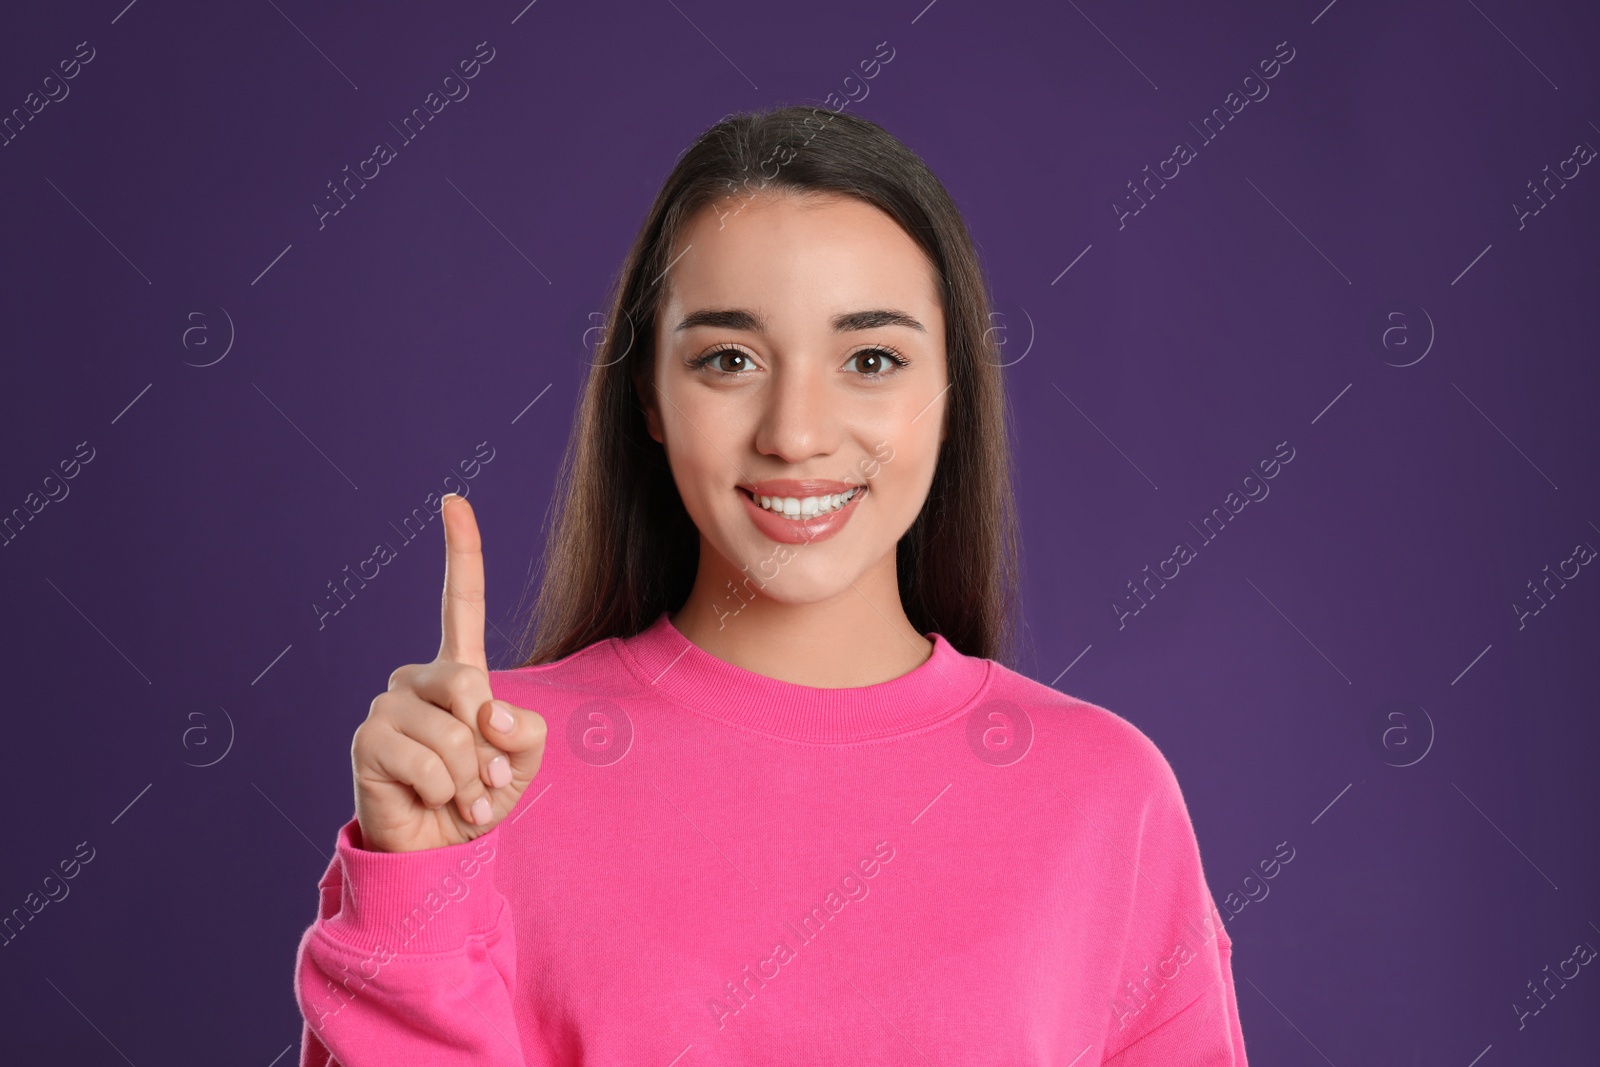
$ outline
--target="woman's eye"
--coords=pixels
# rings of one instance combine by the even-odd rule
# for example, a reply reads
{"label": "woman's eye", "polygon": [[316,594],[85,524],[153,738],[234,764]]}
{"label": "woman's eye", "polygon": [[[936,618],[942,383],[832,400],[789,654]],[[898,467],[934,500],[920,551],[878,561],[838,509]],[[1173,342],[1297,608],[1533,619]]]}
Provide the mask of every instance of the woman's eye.
{"label": "woman's eye", "polygon": [[[734,348],[721,348],[708,353],[698,358],[693,365],[697,368],[703,368],[709,364],[715,364],[714,369],[727,373],[738,374],[748,365],[750,357],[741,350]],[[731,367],[721,361],[725,358],[729,360],[743,360],[743,364],[735,364]]]}
{"label": "woman's eye", "polygon": [[[851,354],[846,363],[847,369],[853,362],[864,377],[887,377],[909,362],[893,350],[883,347],[873,347]],[[695,369],[710,369],[726,376],[741,376],[749,371],[753,358],[747,353],[732,346],[713,350],[693,360],[692,365]]]}
{"label": "woman's eye", "polygon": [[907,361],[892,350],[880,347],[866,349],[853,354],[847,362],[858,362],[860,368],[867,377],[887,377],[900,367],[905,366]]}

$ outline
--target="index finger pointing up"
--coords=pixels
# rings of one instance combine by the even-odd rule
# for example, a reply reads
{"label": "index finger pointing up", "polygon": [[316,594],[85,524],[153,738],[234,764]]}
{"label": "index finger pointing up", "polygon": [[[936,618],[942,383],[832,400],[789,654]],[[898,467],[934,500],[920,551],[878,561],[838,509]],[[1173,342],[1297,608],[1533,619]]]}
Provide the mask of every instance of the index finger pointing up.
{"label": "index finger pointing up", "polygon": [[441,512],[445,532],[446,554],[445,583],[442,600],[442,637],[438,658],[471,665],[487,671],[485,647],[485,583],[480,534],[471,505],[463,498],[453,493],[443,497]]}

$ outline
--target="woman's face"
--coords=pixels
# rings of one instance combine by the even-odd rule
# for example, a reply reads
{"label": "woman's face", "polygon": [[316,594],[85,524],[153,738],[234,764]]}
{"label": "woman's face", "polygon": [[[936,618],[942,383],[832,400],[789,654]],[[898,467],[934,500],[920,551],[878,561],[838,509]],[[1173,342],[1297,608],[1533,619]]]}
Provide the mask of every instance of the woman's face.
{"label": "woman's face", "polygon": [[701,536],[703,578],[744,580],[780,602],[811,602],[849,593],[859,578],[879,566],[893,575],[895,545],[920,512],[932,481],[944,429],[947,377],[944,320],[931,263],[886,213],[853,198],[761,193],[742,207],[731,197],[709,206],[691,220],[672,249],[656,328],[655,399],[646,409],[651,436],[664,445],[680,495]]}

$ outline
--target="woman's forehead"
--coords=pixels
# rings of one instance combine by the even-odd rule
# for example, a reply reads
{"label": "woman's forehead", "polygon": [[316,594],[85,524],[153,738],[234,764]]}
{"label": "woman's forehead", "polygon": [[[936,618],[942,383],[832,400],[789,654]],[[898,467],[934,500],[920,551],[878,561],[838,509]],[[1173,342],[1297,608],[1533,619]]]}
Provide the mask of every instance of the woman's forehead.
{"label": "woman's forehead", "polygon": [[933,269],[925,254],[886,214],[866,203],[845,197],[819,203],[792,197],[759,197],[737,214],[723,202],[714,202],[692,219],[680,236],[666,274],[661,327],[673,335],[684,320],[710,309],[743,309],[752,313],[754,321],[711,320],[723,328],[784,330],[830,328],[839,316],[874,310],[896,310],[933,332],[939,309]]}

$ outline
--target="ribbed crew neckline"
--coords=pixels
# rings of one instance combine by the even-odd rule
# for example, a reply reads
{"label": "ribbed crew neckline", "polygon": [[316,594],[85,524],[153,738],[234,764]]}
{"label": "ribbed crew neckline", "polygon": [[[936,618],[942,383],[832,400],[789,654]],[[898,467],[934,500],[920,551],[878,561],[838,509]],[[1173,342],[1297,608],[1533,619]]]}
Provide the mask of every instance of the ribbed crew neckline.
{"label": "ribbed crew neckline", "polygon": [[727,662],[698,647],[674,627],[665,610],[648,628],[630,637],[611,639],[618,653],[643,682],[678,705],[726,725],[793,742],[818,745],[853,744],[911,735],[941,724],[969,706],[989,680],[990,660],[961,654],[938,633],[925,634],[934,644],[930,657],[905,675],[863,687],[821,688],[770,678]]}

